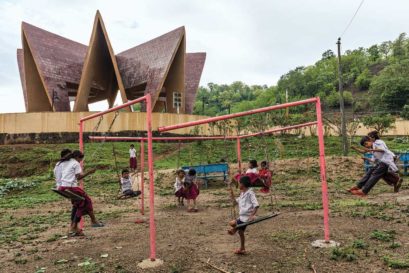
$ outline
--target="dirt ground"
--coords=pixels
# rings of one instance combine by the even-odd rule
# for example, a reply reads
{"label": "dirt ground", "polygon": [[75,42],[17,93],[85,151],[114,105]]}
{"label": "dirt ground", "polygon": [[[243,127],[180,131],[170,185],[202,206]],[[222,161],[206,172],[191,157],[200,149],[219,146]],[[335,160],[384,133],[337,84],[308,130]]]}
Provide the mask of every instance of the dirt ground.
{"label": "dirt ground", "polygon": [[[232,251],[239,246],[239,237],[227,235],[227,223],[232,217],[233,211],[228,198],[227,189],[220,181],[211,182],[208,189],[202,189],[198,200],[200,210],[196,213],[187,213],[186,208],[176,206],[175,198],[170,194],[157,194],[155,198],[155,220],[157,231],[157,257],[165,262],[162,266],[152,269],[140,269],[138,263],[149,256],[149,224],[134,224],[135,219],[149,219],[138,213],[140,199],[110,200],[99,196],[94,198],[95,211],[104,212],[106,228],[90,228],[88,218],[85,223],[86,238],[65,238],[68,219],[61,219],[52,226],[40,231],[35,239],[23,242],[19,241],[1,244],[0,253],[0,272],[192,272],[220,272],[204,263],[210,258],[210,263],[228,272],[387,272],[395,271],[402,273],[409,258],[408,214],[409,210],[409,191],[406,183],[400,193],[396,194],[384,182],[379,182],[369,197],[362,199],[344,192],[363,173],[360,160],[349,158],[328,158],[328,171],[329,197],[331,204],[330,225],[331,239],[342,244],[337,250],[313,248],[310,243],[317,239],[323,239],[323,225],[318,164],[316,159],[294,160],[279,160],[274,163],[274,182],[272,195],[256,192],[261,206],[259,216],[279,210],[280,216],[248,227],[246,231],[247,255],[236,256]],[[1,213],[4,222],[5,215],[13,215],[13,219],[63,213],[67,214],[70,208],[69,201],[62,200],[43,204],[41,209],[7,209]],[[174,179],[170,171],[162,171],[156,191],[171,189]],[[394,234],[390,239],[384,234]],[[40,227],[39,223],[29,223]]]}

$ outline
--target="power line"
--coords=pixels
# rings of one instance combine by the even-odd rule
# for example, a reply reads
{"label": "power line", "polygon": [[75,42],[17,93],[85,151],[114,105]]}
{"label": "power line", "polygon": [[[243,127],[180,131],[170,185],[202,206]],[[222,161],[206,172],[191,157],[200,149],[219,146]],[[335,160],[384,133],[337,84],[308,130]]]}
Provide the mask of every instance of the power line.
{"label": "power line", "polygon": [[360,4],[355,12],[353,16],[344,30],[340,36],[340,37],[344,37],[343,36],[349,28],[351,25],[359,10],[363,4],[365,0],[362,0]]}

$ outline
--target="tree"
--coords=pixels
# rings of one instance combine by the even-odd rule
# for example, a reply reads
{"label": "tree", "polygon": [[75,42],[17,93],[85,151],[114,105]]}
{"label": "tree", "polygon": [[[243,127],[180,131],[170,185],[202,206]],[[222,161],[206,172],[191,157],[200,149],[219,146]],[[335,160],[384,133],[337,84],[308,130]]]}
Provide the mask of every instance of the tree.
{"label": "tree", "polygon": [[394,127],[395,118],[393,116],[389,115],[371,115],[373,116],[368,116],[363,118],[363,125],[369,129],[374,129],[379,132],[380,136],[381,135],[385,132]]}

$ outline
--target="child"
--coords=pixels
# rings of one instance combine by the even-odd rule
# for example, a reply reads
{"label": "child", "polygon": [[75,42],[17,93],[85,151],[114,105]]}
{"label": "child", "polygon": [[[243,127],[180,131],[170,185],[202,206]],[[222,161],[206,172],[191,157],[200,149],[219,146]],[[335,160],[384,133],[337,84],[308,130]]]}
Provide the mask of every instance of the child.
{"label": "child", "polygon": [[[196,199],[200,192],[196,181],[196,170],[192,169],[190,169],[187,174],[184,181],[184,196],[187,200],[188,206],[188,212],[196,212],[198,211],[197,206]],[[193,202],[193,209],[191,206],[192,200]]]}
{"label": "child", "polygon": [[133,144],[131,144],[130,147],[129,151],[130,157],[129,163],[130,165],[130,170],[133,172],[135,172],[137,167],[136,150],[137,149],[135,149]]}
{"label": "child", "polygon": [[72,216],[71,231],[70,235],[75,236],[85,236],[81,229],[78,228],[78,224],[80,221],[82,216],[87,214],[91,217],[92,227],[103,227],[103,224],[96,220],[93,210],[92,201],[85,191],[78,186],[78,181],[84,178],[88,175],[95,172],[95,168],[83,174],[80,162],[83,160],[84,156],[80,151],[76,150],[69,154],[59,161],[59,165],[61,165],[61,185],[58,189],[63,191],[67,189],[76,194],[85,198],[82,200],[76,201],[72,200],[72,203],[75,208],[75,212],[73,209]]}
{"label": "child", "polygon": [[176,171],[176,181],[174,185],[175,191],[175,195],[178,199],[178,203],[180,206],[184,206],[184,188],[183,186],[185,178],[185,171],[181,169]]}
{"label": "child", "polygon": [[255,160],[250,160],[248,165],[248,169],[246,170],[246,174],[252,173],[257,174],[258,172],[257,168],[258,166],[257,161]]}
{"label": "child", "polygon": [[240,238],[240,248],[234,251],[235,254],[246,254],[245,245],[245,239],[244,232],[247,227],[236,228],[237,225],[251,221],[255,219],[255,216],[259,207],[259,205],[254,192],[249,188],[251,184],[250,182],[250,178],[246,176],[240,177],[240,196],[236,199],[233,192],[232,188],[230,186],[230,192],[231,198],[235,204],[239,205],[239,218],[235,220],[230,221],[229,224],[232,228],[227,232],[231,235],[234,235],[238,231]]}
{"label": "child", "polygon": [[260,192],[264,193],[268,193],[269,192],[272,181],[272,173],[269,169],[269,167],[267,161],[262,161],[261,164],[261,169],[260,169],[258,174],[259,178],[263,183],[263,185],[264,185],[260,191]]}
{"label": "child", "polygon": [[136,197],[140,195],[141,193],[141,191],[133,191],[132,187],[132,183],[130,178],[128,169],[123,169],[122,172],[121,183],[122,195],[125,197]]}
{"label": "child", "polygon": [[365,175],[357,184],[358,185],[348,190],[348,191],[355,195],[363,197],[366,196],[376,183],[382,178],[387,181],[388,184],[394,186],[394,191],[398,192],[402,183],[402,179],[400,179],[398,175],[393,175],[389,172],[389,168],[393,169],[397,168],[393,161],[393,153],[389,151],[383,141],[379,141],[375,145],[375,139],[368,136],[364,136],[360,141],[360,145],[364,147],[363,149],[352,147],[355,150],[362,153],[371,152],[373,153],[375,159],[376,165],[368,171]]}
{"label": "child", "polygon": [[242,174],[240,173],[235,175],[232,179],[232,183],[235,184],[236,188],[239,186],[239,181],[241,177],[246,176],[250,178],[251,184],[253,186],[259,186],[258,184],[262,183],[261,182],[258,175],[258,171],[257,169],[258,165],[256,160],[250,160],[248,164],[248,168],[245,173],[246,174]]}
{"label": "child", "polygon": [[[60,163],[60,162],[61,161],[57,162],[53,171],[54,173],[56,185],[56,189],[58,189],[61,185],[61,181],[62,171]],[[61,160],[67,156],[67,155],[71,154],[71,150],[69,149],[63,149],[60,154],[60,160]]]}

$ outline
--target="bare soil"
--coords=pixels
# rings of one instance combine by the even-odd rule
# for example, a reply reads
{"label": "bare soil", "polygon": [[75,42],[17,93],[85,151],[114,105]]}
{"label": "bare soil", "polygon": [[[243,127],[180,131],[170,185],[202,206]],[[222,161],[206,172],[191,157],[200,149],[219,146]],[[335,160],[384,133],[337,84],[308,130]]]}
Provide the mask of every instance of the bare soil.
{"label": "bare soil", "polygon": [[[323,238],[323,224],[318,164],[316,159],[290,160],[279,160],[274,163],[273,195],[256,193],[261,205],[259,215],[265,215],[274,211],[280,211],[280,216],[248,227],[246,231],[247,254],[240,256],[233,254],[233,250],[239,246],[239,237],[227,235],[227,222],[234,217],[226,189],[221,181],[210,182],[209,189],[202,189],[198,199],[200,211],[196,213],[188,213],[185,207],[178,207],[172,195],[155,195],[156,246],[157,256],[165,262],[162,266],[154,269],[140,269],[137,263],[149,257],[149,223],[135,224],[136,218],[148,220],[149,206],[144,217],[138,212],[140,200],[132,199],[118,201],[94,196],[95,209],[107,215],[104,228],[91,228],[87,218],[85,225],[86,238],[63,238],[68,228],[68,219],[59,221],[55,225],[37,233],[37,238],[25,242],[18,241],[0,245],[0,272],[35,272],[44,267],[46,272],[219,272],[205,263],[210,257],[210,263],[229,272],[389,272],[402,270],[388,267],[385,257],[403,260],[409,260],[408,207],[406,201],[409,191],[405,184],[401,193],[395,194],[384,182],[379,182],[369,197],[364,199],[353,196],[345,192],[363,173],[361,162],[354,157],[343,158],[329,158],[327,171],[331,206],[330,224],[331,239],[341,243],[341,252],[346,248],[351,248],[355,255],[350,258],[334,255],[332,249],[316,249],[311,246],[312,241]],[[14,219],[31,216],[36,217],[53,213],[66,213],[70,208],[70,203],[64,199],[58,202],[46,203],[37,209],[6,209],[1,215],[13,214]],[[172,171],[159,172],[161,177],[156,189],[171,189],[174,180]],[[392,242],[379,240],[372,235],[375,230],[384,231],[394,231],[396,237]],[[364,242],[366,246],[353,246],[357,240]],[[89,265],[78,266],[88,260]],[[390,247],[394,241],[399,247]],[[232,165],[232,171],[237,167]],[[100,256],[108,253],[107,257]]]}

